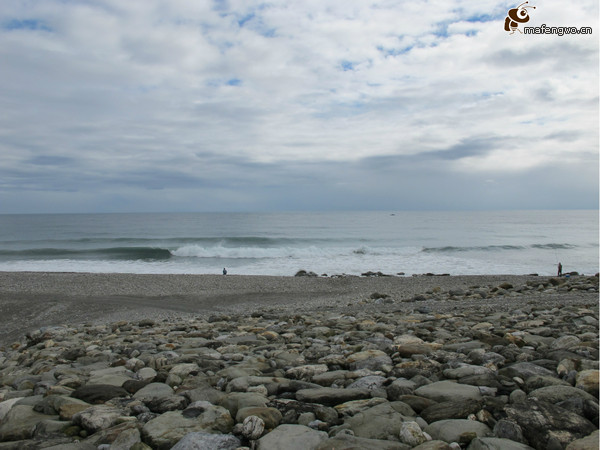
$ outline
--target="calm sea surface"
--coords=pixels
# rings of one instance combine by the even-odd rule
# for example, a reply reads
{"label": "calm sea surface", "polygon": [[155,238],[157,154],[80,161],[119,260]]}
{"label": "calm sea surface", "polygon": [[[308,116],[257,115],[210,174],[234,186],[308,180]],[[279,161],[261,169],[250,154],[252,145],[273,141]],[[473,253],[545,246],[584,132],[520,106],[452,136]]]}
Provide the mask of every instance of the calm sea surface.
{"label": "calm sea surface", "polygon": [[598,211],[513,211],[509,212],[349,212],[313,213],[212,213],[0,215],[0,271],[52,271],[150,273],[221,273],[224,266],[232,274],[294,275],[300,269],[329,274],[358,274],[368,271],[380,271],[391,274],[403,272],[407,275],[430,272],[457,274],[528,274],[553,275],[560,260],[565,270],[594,275],[599,267]]}

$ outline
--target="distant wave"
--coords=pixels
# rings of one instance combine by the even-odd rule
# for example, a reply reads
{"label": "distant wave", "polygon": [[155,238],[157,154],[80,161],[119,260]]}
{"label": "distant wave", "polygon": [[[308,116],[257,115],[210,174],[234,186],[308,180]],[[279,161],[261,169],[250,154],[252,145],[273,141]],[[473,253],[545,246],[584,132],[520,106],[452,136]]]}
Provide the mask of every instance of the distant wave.
{"label": "distant wave", "polygon": [[171,258],[172,254],[168,249],[152,247],[113,247],[109,248],[79,249],[51,248],[40,248],[20,250],[0,250],[0,257],[15,259],[39,259],[43,260],[54,259],[97,259],[120,260],[165,260]]}
{"label": "distant wave", "polygon": [[532,244],[527,246],[507,245],[474,246],[455,246],[433,247],[426,247],[422,249],[423,252],[428,253],[453,253],[458,252],[481,251],[492,251],[515,250],[526,250],[531,248],[540,249],[572,249],[578,247],[570,244],[564,244],[550,243],[548,244]]}
{"label": "distant wave", "polygon": [[552,243],[548,244],[535,244],[531,245],[531,248],[544,249],[572,249],[577,247],[577,246],[570,244],[565,244]]}
{"label": "distant wave", "polygon": [[300,247],[261,247],[255,246],[229,247],[221,245],[207,247],[198,245],[187,245],[174,250],[172,254],[179,257],[243,259],[291,258],[298,258],[332,256],[338,255],[342,252],[348,252],[344,249],[328,249],[316,246]]}

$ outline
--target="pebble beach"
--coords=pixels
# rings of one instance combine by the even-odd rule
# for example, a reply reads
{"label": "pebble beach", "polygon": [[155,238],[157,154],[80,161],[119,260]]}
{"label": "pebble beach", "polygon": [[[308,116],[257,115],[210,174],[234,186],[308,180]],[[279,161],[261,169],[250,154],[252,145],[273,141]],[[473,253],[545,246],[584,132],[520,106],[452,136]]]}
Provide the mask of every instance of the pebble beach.
{"label": "pebble beach", "polygon": [[598,449],[598,276],[565,277],[515,276],[378,276],[298,277],[0,272],[0,449],[269,449]]}

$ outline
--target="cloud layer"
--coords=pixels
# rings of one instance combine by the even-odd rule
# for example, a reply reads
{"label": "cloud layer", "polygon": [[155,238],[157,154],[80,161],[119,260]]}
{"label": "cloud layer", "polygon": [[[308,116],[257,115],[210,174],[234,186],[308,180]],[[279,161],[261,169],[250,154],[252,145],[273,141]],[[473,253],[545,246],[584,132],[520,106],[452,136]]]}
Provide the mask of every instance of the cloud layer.
{"label": "cloud layer", "polygon": [[598,3],[590,0],[570,4],[549,0],[530,10],[530,26],[592,26],[593,35],[510,35],[502,29],[507,12],[517,4],[491,1],[365,2],[300,2],[111,0],[81,1],[12,1],[0,8],[0,153],[0,212],[318,209],[428,209],[597,208],[598,193]]}

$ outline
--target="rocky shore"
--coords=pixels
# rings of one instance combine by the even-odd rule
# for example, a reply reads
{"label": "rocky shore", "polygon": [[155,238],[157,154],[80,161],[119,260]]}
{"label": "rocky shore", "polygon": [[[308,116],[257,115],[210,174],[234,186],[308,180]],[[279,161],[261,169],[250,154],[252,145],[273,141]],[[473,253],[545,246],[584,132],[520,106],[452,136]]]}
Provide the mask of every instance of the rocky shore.
{"label": "rocky shore", "polygon": [[[575,276],[568,278],[530,277],[422,277],[418,280],[387,279],[307,280],[271,280],[267,290],[264,280],[244,279],[248,302],[218,303],[245,297],[225,283],[238,283],[234,278],[205,278],[202,285],[220,283],[221,296],[184,297],[182,284],[197,282],[183,277],[160,298],[170,298],[171,305],[149,300],[141,317],[124,308],[75,323],[68,319],[30,332],[22,338],[7,340],[0,354],[0,449],[223,449],[254,448],[262,450],[327,449],[598,449],[598,277]],[[49,289],[41,275],[22,289],[19,276],[5,276],[0,293],[8,311],[19,301],[32,307]],[[114,304],[133,295],[124,284],[105,285],[104,296]],[[89,307],[92,290],[64,296],[66,304],[77,299]]]}

